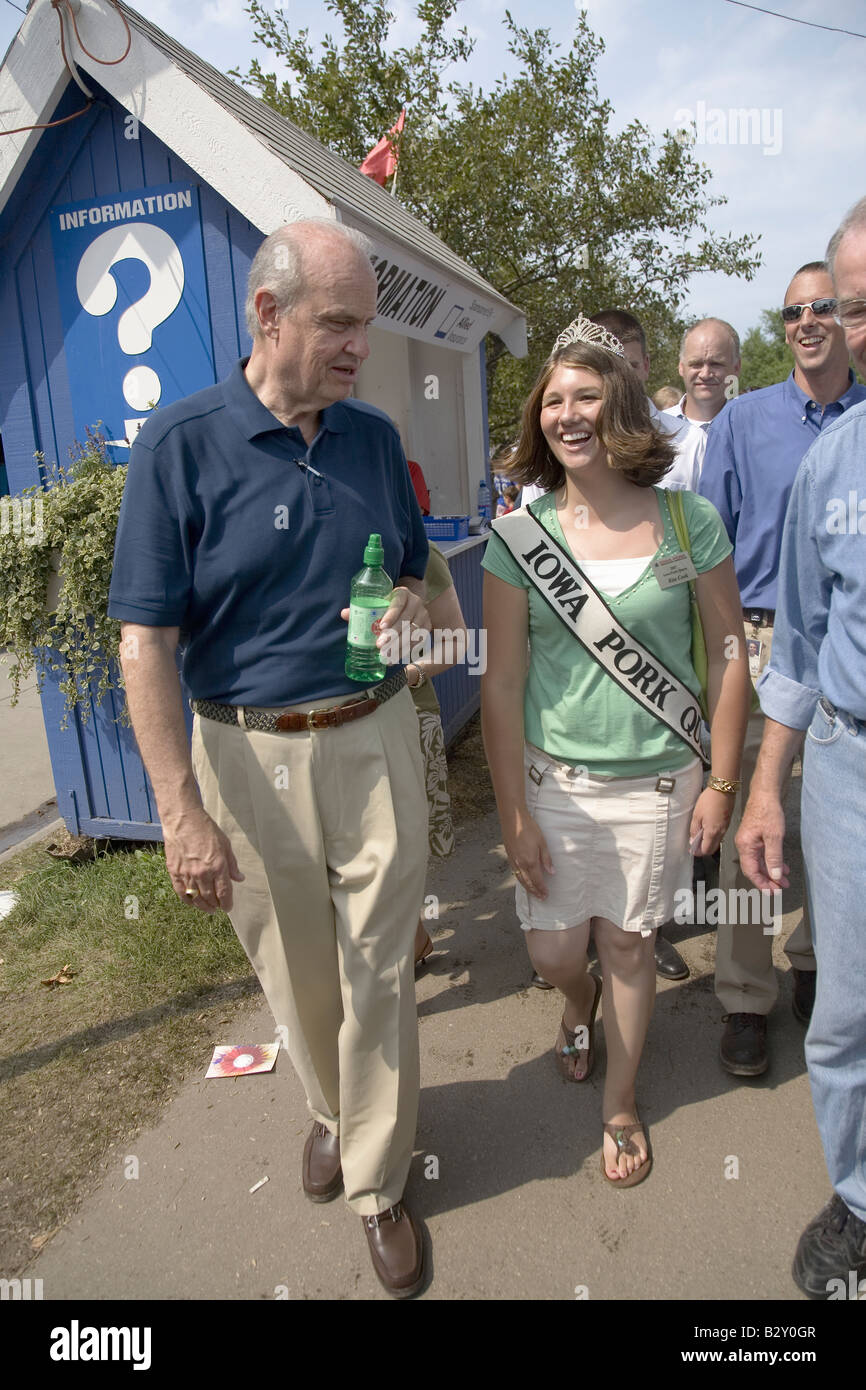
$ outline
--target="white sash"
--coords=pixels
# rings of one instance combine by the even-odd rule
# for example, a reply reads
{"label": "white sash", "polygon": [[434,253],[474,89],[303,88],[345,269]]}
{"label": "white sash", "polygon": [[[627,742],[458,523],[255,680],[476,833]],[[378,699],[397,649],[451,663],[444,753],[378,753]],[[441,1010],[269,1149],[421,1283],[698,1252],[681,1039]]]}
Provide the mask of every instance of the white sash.
{"label": "white sash", "polygon": [[491,525],[527,577],[583,648],[627,694],[680,737],[696,755],[706,762],[699,740],[703,715],[694,694],[650,651],[642,645],[620,622],[572,557],[548,532],[527,507],[497,518]]}

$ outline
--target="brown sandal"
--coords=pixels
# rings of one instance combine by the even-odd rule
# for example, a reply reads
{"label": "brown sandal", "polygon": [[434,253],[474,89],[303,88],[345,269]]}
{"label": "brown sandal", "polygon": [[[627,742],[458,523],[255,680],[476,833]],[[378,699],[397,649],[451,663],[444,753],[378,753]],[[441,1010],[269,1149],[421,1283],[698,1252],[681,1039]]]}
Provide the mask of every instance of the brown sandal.
{"label": "brown sandal", "polygon": [[625,1153],[631,1156],[639,1156],[639,1149],[632,1142],[632,1135],[638,1132],[643,1132],[647,1141],[647,1156],[640,1166],[627,1176],[615,1179],[608,1177],[603,1148],[601,1158],[601,1171],[606,1180],[614,1187],[631,1187],[641,1182],[648,1176],[653,1164],[652,1154],[643,1124],[638,1119],[637,1123],[622,1125],[604,1123],[603,1129],[615,1142],[617,1152],[616,1157],[617,1165],[620,1156]]}
{"label": "brown sandal", "polygon": [[[585,1082],[591,1074],[594,1064],[594,1028],[596,1015],[602,995],[602,979],[591,973],[589,977],[595,984],[595,996],[587,1025],[578,1025],[577,1029],[572,1030],[567,1027],[562,1019],[560,1025],[567,1044],[561,1049],[555,1048],[556,1065],[564,1079],[579,1084]],[[584,1050],[588,1051],[585,1074],[578,1078],[571,1073],[564,1059]],[[584,1026],[588,1029],[588,1047],[584,1049],[576,1045],[577,1032]]]}

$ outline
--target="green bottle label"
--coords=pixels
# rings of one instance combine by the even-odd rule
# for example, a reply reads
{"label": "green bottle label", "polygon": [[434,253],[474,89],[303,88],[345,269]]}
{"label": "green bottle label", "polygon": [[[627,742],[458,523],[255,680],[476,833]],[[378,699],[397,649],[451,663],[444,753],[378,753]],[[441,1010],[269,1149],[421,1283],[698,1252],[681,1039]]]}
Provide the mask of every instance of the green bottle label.
{"label": "green bottle label", "polygon": [[372,597],[368,600],[354,598],[350,604],[350,614],[348,624],[348,643],[354,646],[364,648],[372,651],[376,649],[377,634],[372,631],[372,624],[380,620],[388,610],[389,604],[376,597]]}

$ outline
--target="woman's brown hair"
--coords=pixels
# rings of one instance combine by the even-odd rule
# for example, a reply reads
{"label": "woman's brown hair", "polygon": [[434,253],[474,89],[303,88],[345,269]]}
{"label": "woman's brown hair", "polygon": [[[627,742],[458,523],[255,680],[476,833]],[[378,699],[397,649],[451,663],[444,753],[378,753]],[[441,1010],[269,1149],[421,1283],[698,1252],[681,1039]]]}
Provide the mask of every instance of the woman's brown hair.
{"label": "woman's brown hair", "polygon": [[540,426],[541,403],[552,376],[559,367],[577,367],[592,370],[602,378],[602,403],[597,425],[598,435],[607,452],[608,464],[638,486],[646,487],[658,484],[671,467],[677,454],[670,436],[656,428],[650,415],[648,399],[633,368],[623,359],[605,349],[584,343],[572,343],[551,353],[523,407],[520,433],[515,443],[497,455],[497,463],[515,483],[537,484],[549,491],[561,486],[565,475],[563,466],[551,453]]}

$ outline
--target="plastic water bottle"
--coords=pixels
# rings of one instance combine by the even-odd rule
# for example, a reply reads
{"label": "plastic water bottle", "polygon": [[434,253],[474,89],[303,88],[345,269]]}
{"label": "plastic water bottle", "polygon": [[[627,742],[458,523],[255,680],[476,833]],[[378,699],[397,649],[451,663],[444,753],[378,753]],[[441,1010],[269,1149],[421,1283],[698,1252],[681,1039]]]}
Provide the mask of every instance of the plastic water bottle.
{"label": "plastic water bottle", "polygon": [[477,497],[477,514],[484,520],[490,521],[491,517],[491,495],[489,486],[485,478],[482,478],[479,485]]}
{"label": "plastic water bottle", "polygon": [[364,554],[364,567],[356,573],[351,582],[345,673],[351,679],[369,684],[382,680],[386,674],[386,668],[380,659],[373,625],[382,618],[390,605],[393,587],[391,580],[383,568],[384,552],[380,534],[372,533],[369,538]]}

